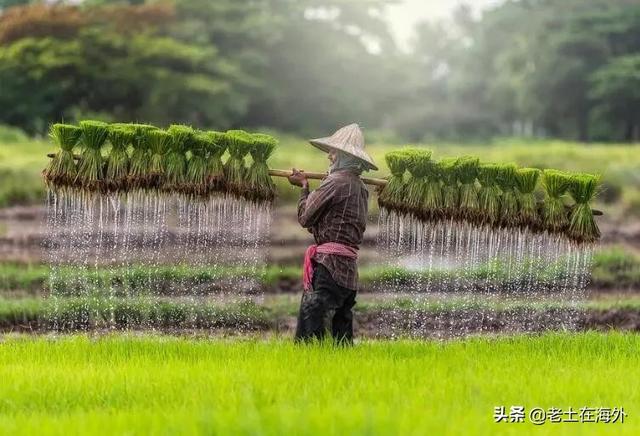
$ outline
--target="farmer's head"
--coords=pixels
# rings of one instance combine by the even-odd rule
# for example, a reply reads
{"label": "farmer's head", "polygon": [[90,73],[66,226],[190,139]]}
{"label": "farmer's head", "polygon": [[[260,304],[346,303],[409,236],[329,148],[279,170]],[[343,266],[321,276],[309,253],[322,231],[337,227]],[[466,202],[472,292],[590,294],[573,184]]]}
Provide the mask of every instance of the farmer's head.
{"label": "farmer's head", "polygon": [[378,170],[373,161],[364,149],[364,135],[358,124],[351,124],[336,131],[332,136],[310,140],[310,143],[316,147],[328,153],[328,158],[330,162],[330,172],[345,169],[353,170],[359,174],[367,170]]}
{"label": "farmer's head", "polygon": [[358,158],[354,156],[339,150],[331,149],[328,154],[328,158],[330,162],[329,173],[340,170],[350,170],[360,175],[366,168],[365,162]]}

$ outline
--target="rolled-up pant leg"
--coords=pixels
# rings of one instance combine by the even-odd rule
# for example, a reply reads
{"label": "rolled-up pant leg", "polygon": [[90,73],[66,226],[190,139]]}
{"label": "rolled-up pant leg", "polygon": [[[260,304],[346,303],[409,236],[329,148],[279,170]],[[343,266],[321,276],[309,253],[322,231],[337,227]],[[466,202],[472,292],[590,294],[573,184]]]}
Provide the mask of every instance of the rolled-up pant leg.
{"label": "rolled-up pant leg", "polygon": [[316,338],[321,340],[325,335],[328,315],[333,314],[331,321],[331,331],[333,338],[341,342],[351,342],[353,337],[353,318],[351,309],[355,305],[356,291],[342,287],[335,283],[329,271],[321,264],[314,264],[314,273],[312,283],[312,289],[303,293],[302,298],[295,337],[297,341]]}

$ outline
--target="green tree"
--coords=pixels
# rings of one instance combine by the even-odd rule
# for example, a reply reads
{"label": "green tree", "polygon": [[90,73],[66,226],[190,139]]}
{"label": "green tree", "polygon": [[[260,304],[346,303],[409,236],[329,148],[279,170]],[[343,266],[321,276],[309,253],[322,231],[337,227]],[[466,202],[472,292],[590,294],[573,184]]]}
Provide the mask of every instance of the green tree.
{"label": "green tree", "polygon": [[598,115],[606,119],[613,128],[618,127],[624,131],[624,141],[640,141],[640,54],[617,57],[595,72],[592,77],[593,88],[591,90],[590,95],[596,103],[596,108]]}

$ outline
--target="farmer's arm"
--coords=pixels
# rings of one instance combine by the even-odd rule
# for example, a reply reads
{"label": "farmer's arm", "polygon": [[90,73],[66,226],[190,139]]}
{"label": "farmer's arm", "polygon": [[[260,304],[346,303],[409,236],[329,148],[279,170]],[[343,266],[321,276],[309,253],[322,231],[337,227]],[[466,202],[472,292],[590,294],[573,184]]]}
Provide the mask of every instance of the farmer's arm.
{"label": "farmer's arm", "polygon": [[333,181],[329,179],[325,179],[317,189],[310,193],[308,184],[303,186],[300,199],[298,203],[298,220],[301,226],[305,228],[310,228],[315,224],[330,205],[335,194],[335,189]]}

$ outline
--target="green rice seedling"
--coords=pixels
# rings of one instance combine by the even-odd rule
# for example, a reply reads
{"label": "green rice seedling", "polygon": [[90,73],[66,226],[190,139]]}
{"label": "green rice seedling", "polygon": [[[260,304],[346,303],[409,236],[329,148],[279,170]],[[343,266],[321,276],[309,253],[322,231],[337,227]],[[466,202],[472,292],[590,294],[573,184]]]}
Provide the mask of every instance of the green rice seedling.
{"label": "green rice seedling", "polygon": [[576,203],[572,210],[570,220],[568,232],[569,236],[578,242],[587,243],[592,243],[596,241],[600,238],[600,231],[594,218],[590,203],[596,197],[600,178],[597,176],[589,174],[576,174],[571,177],[568,187],[568,191]]}
{"label": "green rice seedling", "polygon": [[481,216],[479,205],[478,193],[476,185],[476,180],[478,175],[479,159],[471,156],[463,156],[457,160],[456,166],[459,185],[459,215],[462,219],[473,222],[480,220]]}
{"label": "green rice seedling", "polygon": [[396,211],[401,213],[406,212],[405,198],[406,190],[405,174],[409,165],[410,155],[403,150],[397,150],[386,153],[385,160],[389,169],[391,174],[388,178],[388,182],[386,186],[381,189],[378,196],[378,202],[381,208],[385,208],[389,210]]}
{"label": "green rice seedling", "polygon": [[548,169],[543,171],[543,183],[545,190],[545,198],[543,206],[543,211],[542,218],[544,229],[550,232],[561,232],[565,230],[569,223],[564,201],[563,197],[567,191],[571,179],[569,175],[563,172],[556,170]]}
{"label": "green rice seedling", "polygon": [[55,189],[67,187],[73,185],[77,175],[77,168],[73,154],[73,150],[79,139],[82,133],[81,129],[76,126],[58,123],[51,126],[49,135],[60,149],[52,159],[46,169],[44,170],[43,175],[48,186]]}
{"label": "green rice seedling", "polygon": [[498,184],[498,179],[500,172],[500,165],[491,163],[480,164],[478,174],[478,180],[480,184],[480,188],[478,193],[479,205],[482,217],[481,221],[489,225],[494,225],[499,221],[500,215],[500,204],[502,192]]}
{"label": "green rice seedling", "polygon": [[383,187],[379,189],[378,198],[378,202],[381,208],[403,212],[404,210],[404,197],[406,190],[405,175],[409,163],[410,155],[403,150],[397,150],[386,153],[385,160],[391,173],[387,179],[388,183]]}
{"label": "green rice seedling", "polygon": [[438,163],[430,160],[426,166],[427,171],[425,195],[423,201],[424,217],[425,219],[436,220],[443,217],[443,192],[441,182],[441,172]]}
{"label": "green rice seedling", "polygon": [[222,162],[222,157],[227,148],[227,144],[224,133],[215,131],[208,131],[204,133],[208,139],[208,146],[207,169],[206,174],[208,189],[209,192],[226,192],[226,187],[224,171],[224,166]]}
{"label": "green rice seedling", "polygon": [[225,166],[225,176],[228,186],[229,192],[238,197],[243,197],[247,196],[248,188],[247,179],[247,170],[244,159],[253,146],[254,140],[253,135],[241,130],[231,130],[226,132],[225,138],[227,143],[227,147],[230,155]]}
{"label": "green rice seedling", "polygon": [[163,186],[165,179],[165,158],[172,144],[173,137],[166,131],[159,129],[145,131],[150,152],[149,181],[149,187],[152,189],[158,189]]}
{"label": "green rice seedling", "polygon": [[500,204],[500,209],[499,220],[501,225],[507,227],[512,227],[517,225],[519,221],[519,198],[517,190],[517,173],[518,167],[514,164],[504,164],[499,166],[497,177],[497,182],[502,192]]}
{"label": "green rice seedling", "polygon": [[457,167],[457,158],[446,158],[440,160],[438,163],[440,177],[443,183],[442,186],[442,196],[443,214],[448,219],[455,219],[459,216],[460,198],[460,192],[458,184]]}
{"label": "green rice seedling", "polygon": [[76,183],[86,190],[91,191],[99,190],[103,187],[104,175],[104,163],[101,150],[109,134],[109,129],[106,123],[98,121],[87,120],[79,122],[82,133],[81,139],[82,149],[81,158],[76,179]]}
{"label": "green rice seedling", "polygon": [[130,187],[136,189],[145,189],[149,188],[151,179],[150,172],[151,153],[147,133],[158,128],[154,126],[145,124],[129,124],[128,127],[134,134],[132,142],[133,150],[130,161],[129,182]]}
{"label": "green rice seedling", "polygon": [[276,195],[276,187],[269,173],[267,161],[274,151],[278,144],[277,139],[269,135],[263,134],[253,134],[254,143],[253,147],[250,151],[253,161],[252,165],[249,167],[247,179],[248,183],[248,192],[251,199],[258,202],[272,202]]}
{"label": "green rice seedling", "polygon": [[533,168],[519,168],[516,173],[516,182],[519,195],[519,217],[520,225],[534,229],[539,228],[540,224],[537,204],[535,196],[535,192],[540,176],[540,170]]}
{"label": "green rice seedling", "polygon": [[408,157],[408,164],[407,169],[410,175],[406,188],[406,198],[407,210],[415,216],[421,219],[425,218],[427,214],[424,205],[429,183],[428,179],[431,169],[431,151],[424,149],[409,149],[405,151]]}
{"label": "green rice seedling", "polygon": [[164,187],[165,190],[171,192],[184,192],[187,172],[187,158],[186,153],[191,147],[191,143],[193,139],[195,132],[191,127],[183,125],[171,125],[167,131],[172,137],[171,145],[166,158],[165,173],[166,177]]}
{"label": "green rice seedling", "polygon": [[128,148],[132,142],[134,137],[134,132],[130,129],[119,126],[109,126],[109,140],[111,144],[111,149],[107,159],[107,164],[105,178],[105,187],[107,191],[116,192],[122,190],[126,190],[128,186],[129,163]]}
{"label": "green rice seedling", "polygon": [[195,132],[190,143],[191,158],[187,161],[186,184],[186,192],[197,197],[203,197],[208,193],[207,174],[207,158],[209,151],[209,137],[203,132]]}

